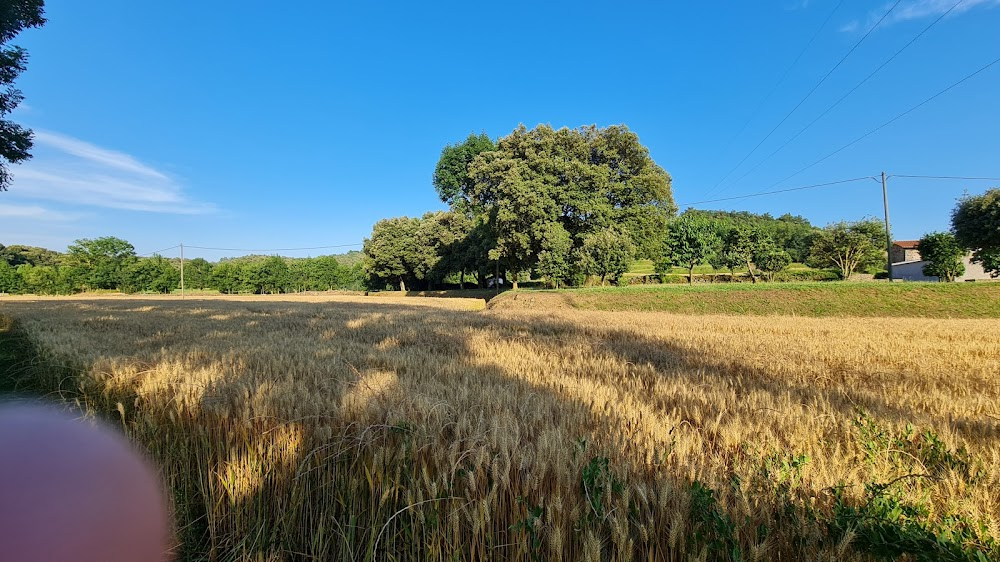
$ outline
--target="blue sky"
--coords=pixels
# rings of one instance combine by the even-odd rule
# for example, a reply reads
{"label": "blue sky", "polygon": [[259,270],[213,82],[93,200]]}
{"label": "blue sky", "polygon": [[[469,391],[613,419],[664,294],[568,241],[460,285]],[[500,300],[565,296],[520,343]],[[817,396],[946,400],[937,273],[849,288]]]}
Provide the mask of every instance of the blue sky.
{"label": "blue sky", "polygon": [[[115,235],[131,241],[140,253],[176,245],[256,249],[307,247],[359,243],[377,219],[443,208],[429,180],[442,147],[477,131],[503,137],[519,124],[565,126],[626,124],[639,135],[655,160],[672,174],[675,199],[681,204],[879,174],[1000,177],[1000,63],[990,68],[860,142],[782,183],[777,183],[1000,57],[1000,0],[966,0],[848,98],[774,156],[747,173],[955,4],[955,0],[904,0],[726,182],[718,183],[777,125],[894,4],[855,0],[779,0],[772,2],[583,2],[435,3],[210,1],[48,0],[46,27],[25,32],[14,41],[30,50],[31,62],[19,82],[27,100],[12,118],[36,130],[35,159],[14,169],[15,183],[0,198],[0,244],[26,243],[62,250],[76,238]],[[882,215],[880,184],[866,180],[772,196],[695,205],[699,207],[800,214],[817,224]],[[915,238],[927,231],[947,229],[950,209],[964,190],[979,193],[1000,182],[894,179],[890,180],[891,217],[897,239]],[[191,249],[187,254],[212,258],[244,253]],[[338,251],[331,249],[281,253],[310,256]]]}

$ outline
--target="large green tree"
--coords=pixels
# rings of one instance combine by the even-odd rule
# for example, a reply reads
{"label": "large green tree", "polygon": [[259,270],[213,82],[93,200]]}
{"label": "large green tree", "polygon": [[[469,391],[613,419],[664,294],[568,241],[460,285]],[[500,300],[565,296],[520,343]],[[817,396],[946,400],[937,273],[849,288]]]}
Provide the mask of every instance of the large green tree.
{"label": "large green tree", "polygon": [[693,271],[695,267],[706,262],[713,255],[720,243],[713,224],[708,218],[695,214],[684,213],[671,223],[667,232],[662,259],[656,263],[657,272],[664,273],[668,272],[671,266],[682,266],[688,269],[688,280],[689,284],[693,282]]}
{"label": "large green tree", "polygon": [[917,247],[922,260],[928,262],[922,267],[922,272],[925,276],[936,277],[945,282],[952,282],[965,272],[965,266],[962,259],[966,252],[953,234],[942,232],[932,232],[924,235],[919,241]]}
{"label": "large green tree", "polygon": [[192,289],[203,289],[211,286],[211,278],[213,265],[203,258],[194,258],[184,264],[184,273],[185,287]]}
{"label": "large green tree", "polygon": [[150,258],[139,259],[128,266],[124,269],[122,285],[123,290],[130,293],[141,292],[168,293],[179,287],[180,279],[180,271],[171,262],[158,254]]}
{"label": "large green tree", "polygon": [[1000,188],[993,188],[981,195],[963,197],[952,212],[952,231],[960,244],[973,253],[972,260],[982,265],[984,269],[994,277],[1000,276]]}
{"label": "large green tree", "polygon": [[545,124],[528,131],[523,125],[499,141],[495,150],[481,152],[468,167],[473,182],[470,205],[484,215],[496,243],[489,254],[514,278],[535,267],[549,224],[557,222],[568,232],[576,248],[581,246],[585,237],[615,225],[625,232],[641,257],[655,257],[667,220],[677,211],[670,190],[671,177],[652,160],[636,134],[622,126],[554,130]]}
{"label": "large green tree", "polygon": [[875,266],[885,260],[885,250],[884,246],[885,232],[884,225],[876,219],[865,219],[857,222],[841,222],[830,224],[818,232],[811,249],[810,262],[815,267],[835,267],[840,273],[842,279],[847,280],[858,270]]}
{"label": "large green tree", "polygon": [[124,270],[136,260],[135,248],[128,242],[119,238],[109,236],[93,239],[81,239],[69,246],[66,258],[67,265],[77,270],[83,289],[120,289],[124,279]]}
{"label": "large green tree", "polygon": [[472,133],[464,142],[447,146],[443,149],[433,175],[433,184],[441,200],[452,206],[461,212],[466,212],[470,210],[470,195],[473,189],[474,182],[469,172],[469,166],[479,154],[495,149],[495,144],[484,132],[478,135]]}
{"label": "large green tree", "polygon": [[415,218],[402,217],[379,220],[373,227],[372,235],[363,242],[365,257],[364,267],[368,275],[385,283],[392,283],[398,285],[400,291],[406,291],[406,285],[416,278],[415,270],[424,262],[423,250],[419,243],[420,220]]}
{"label": "large green tree", "polygon": [[45,23],[43,0],[3,0],[0,4],[0,191],[6,191],[11,179],[9,165],[19,163],[31,157],[30,151],[33,144],[33,132],[6,118],[23,100],[23,93],[12,85],[26,67],[29,55],[22,47],[8,44],[15,36],[25,29],[39,27]]}

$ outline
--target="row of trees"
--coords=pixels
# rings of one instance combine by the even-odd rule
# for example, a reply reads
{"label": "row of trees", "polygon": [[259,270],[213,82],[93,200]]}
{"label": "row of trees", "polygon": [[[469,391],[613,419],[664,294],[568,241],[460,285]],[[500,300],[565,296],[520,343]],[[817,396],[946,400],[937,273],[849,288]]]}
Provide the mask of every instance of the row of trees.
{"label": "row of trees", "polygon": [[[790,222],[795,229],[778,230],[759,220],[749,220],[736,214],[689,210],[671,222],[667,230],[662,257],[657,263],[657,271],[663,273],[676,266],[687,268],[689,282],[693,282],[693,271],[698,265],[709,264],[719,270],[746,271],[754,283],[760,275],[769,280],[796,260],[820,268],[835,268],[845,280],[858,271],[880,266],[885,260],[884,229],[881,223],[873,219],[832,224],[822,229],[814,228],[806,221],[797,217],[792,221],[772,221],[779,223]],[[791,236],[781,235],[793,231]]]}
{"label": "row of trees", "polygon": [[[470,276],[480,285],[496,273],[514,282],[527,277],[542,278],[552,286],[579,284],[588,276],[615,282],[635,259],[652,259],[659,274],[683,266],[692,282],[695,268],[706,263],[719,270],[746,272],[752,281],[771,278],[794,262],[837,271],[844,280],[859,272],[877,273],[884,270],[886,255],[884,224],[875,219],[835,223],[819,229],[800,216],[784,215],[777,218],[743,212],[688,210],[676,218],[669,175],[653,161],[636,135],[623,126],[555,130],[544,124],[528,131],[523,125],[494,143],[486,134],[470,135],[464,142],[444,147],[433,176],[433,184],[450,211],[429,213],[420,218],[399,217],[378,221],[364,246],[365,269],[374,288],[432,288],[452,281],[463,287]],[[994,250],[1000,213],[994,209],[1000,199],[993,191],[983,196],[963,199],[953,216],[953,232],[924,242],[923,253],[932,261],[927,274],[953,280],[955,267],[967,250],[988,269],[1000,265],[1000,251]],[[940,266],[946,241],[950,265]]]}
{"label": "row of trees", "polygon": [[[65,254],[28,246],[0,246],[0,293],[65,294],[99,290],[114,290],[126,292],[166,293],[179,289],[181,280],[180,261],[156,255],[145,259],[136,256],[134,247],[126,241],[115,237],[77,240]],[[212,289],[227,293],[276,293],[343,289],[358,290],[363,288],[364,276],[360,263],[350,266],[342,265],[335,256],[295,259],[272,256],[247,256],[242,258],[223,260],[215,265],[201,258],[184,261],[184,285],[191,289]]]}
{"label": "row of trees", "polygon": [[769,279],[793,262],[806,262],[821,267],[837,267],[846,278],[859,269],[875,267],[884,260],[884,232],[875,220],[837,224],[820,230],[801,217],[785,215],[776,219],[768,215],[690,209],[676,219],[669,174],[655,163],[636,135],[624,127],[559,129],[541,125],[531,130],[521,126],[495,143],[484,134],[469,136],[463,143],[444,147],[432,180],[440,198],[450,206],[450,211],[429,213],[420,218],[398,217],[377,222],[365,244],[365,269],[376,287],[431,288],[453,279],[462,287],[469,274],[481,285],[496,272],[516,283],[533,275],[556,287],[580,283],[588,274],[605,282],[618,280],[634,259],[653,259],[661,273],[677,265],[687,269],[691,281],[695,267],[709,262],[719,270],[746,271],[754,282],[760,275]]}

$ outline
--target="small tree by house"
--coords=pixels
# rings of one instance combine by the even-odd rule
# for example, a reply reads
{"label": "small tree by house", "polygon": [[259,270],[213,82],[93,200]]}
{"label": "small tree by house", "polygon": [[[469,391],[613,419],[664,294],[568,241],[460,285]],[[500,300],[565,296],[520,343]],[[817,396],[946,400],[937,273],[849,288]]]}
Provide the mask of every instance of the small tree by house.
{"label": "small tree by house", "polygon": [[917,249],[920,253],[921,259],[927,262],[922,269],[924,275],[930,277],[936,277],[945,282],[952,282],[958,277],[965,273],[965,266],[962,259],[965,254],[965,250],[953,234],[942,232],[933,232],[924,235],[918,242]]}
{"label": "small tree by house", "polygon": [[994,277],[1000,276],[1000,188],[993,188],[978,196],[967,196],[962,198],[953,211],[951,219],[952,230],[958,242],[963,248],[972,252],[972,261],[979,263]]}

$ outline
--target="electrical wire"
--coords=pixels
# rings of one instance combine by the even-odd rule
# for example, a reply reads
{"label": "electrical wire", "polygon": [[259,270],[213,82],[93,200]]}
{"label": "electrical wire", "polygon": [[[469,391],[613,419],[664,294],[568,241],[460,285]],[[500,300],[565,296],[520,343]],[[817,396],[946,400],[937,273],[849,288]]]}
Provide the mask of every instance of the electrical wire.
{"label": "electrical wire", "polygon": [[824,21],[822,25],[817,29],[808,42],[789,66],[785,70],[783,74],[771,89],[757,105],[739,130],[727,144],[726,149],[728,149],[732,142],[742,134],[750,123],[758,114],[760,110],[764,105],[784,82],[792,70],[816,40],[832,19],[835,14],[843,4],[845,0],[840,0]]}
{"label": "electrical wire", "polygon": [[152,252],[149,252],[141,254],[136,254],[141,257],[145,256],[149,256],[159,254],[166,251],[181,247],[179,246],[181,245],[177,245],[166,248]]}
{"label": "electrical wire", "polygon": [[765,163],[795,140],[816,123],[828,114],[846,99],[865,84],[886,66],[890,63],[966,0],[959,0],[955,4],[926,27],[905,45],[845,94],[783,144],[733,182],[738,183]]}
{"label": "electrical wire", "polygon": [[192,246],[188,245],[187,248],[204,250],[225,251],[260,252],[298,251],[329,249],[362,246],[362,243],[355,243],[351,244],[345,244],[310,247],[288,248],[255,249],[237,248],[222,248],[212,247]]}
{"label": "electrical wire", "polygon": [[[903,0],[897,0],[882,17],[878,21],[823,77],[793,108],[759,143],[711,189],[710,188],[709,193],[713,193],[736,170],[768,140],[812,95],[860,46],[881,24],[895,9]],[[725,187],[718,191],[725,191]]]}
{"label": "electrical wire", "polygon": [[862,177],[804,186],[756,193],[738,196],[701,201],[689,203],[679,204],[678,207],[690,207],[696,205],[719,202],[743,199],[790,192],[806,190],[837,185],[866,180],[875,178],[869,176]]}
{"label": "electrical wire", "polygon": [[852,141],[781,180],[773,184],[768,188],[776,186],[806,171],[874,134],[944,94],[981,73],[1000,62],[1000,57],[991,62],[907,110]]}
{"label": "electrical wire", "polygon": [[888,177],[908,178],[917,179],[955,180],[972,181],[1000,181],[1000,178],[994,177],[974,177],[952,176],[937,176],[915,175],[893,174]]}

